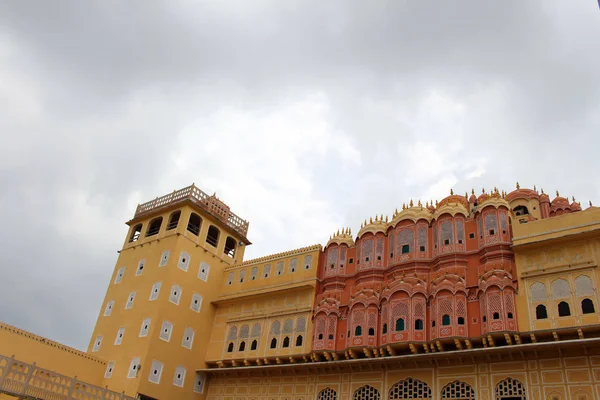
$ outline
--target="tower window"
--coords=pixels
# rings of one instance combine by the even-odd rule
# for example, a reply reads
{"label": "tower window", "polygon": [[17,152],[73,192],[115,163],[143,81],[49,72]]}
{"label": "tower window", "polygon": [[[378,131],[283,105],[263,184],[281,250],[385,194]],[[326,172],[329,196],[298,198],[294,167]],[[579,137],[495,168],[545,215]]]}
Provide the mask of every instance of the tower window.
{"label": "tower window", "polygon": [[415,330],[423,330],[423,320],[419,319],[416,319],[415,322]]}
{"label": "tower window", "polygon": [[157,282],[153,284],[153,285],[149,299],[149,301],[151,301],[156,300],[159,296],[160,289],[162,284],[161,282]]}
{"label": "tower window", "polygon": [[105,378],[111,378],[114,367],[115,362],[114,361],[110,361],[107,366],[107,368],[105,372]]}
{"label": "tower window", "polygon": [[489,235],[494,235],[495,234],[495,230],[494,229],[490,229],[489,231]]}
{"label": "tower window", "polygon": [[470,233],[469,236],[470,239],[474,239],[475,236],[474,233]]}
{"label": "tower window", "polygon": [[191,349],[192,347],[195,333],[193,328],[189,327],[187,327],[184,332],[184,333],[182,341],[181,346],[187,348],[187,349]]}
{"label": "tower window", "polygon": [[513,313],[509,312],[507,314],[507,318],[509,319],[513,319]]}
{"label": "tower window", "polygon": [[134,242],[138,241],[139,237],[141,233],[142,227],[142,223],[135,225],[132,229],[130,237],[129,242]]}
{"label": "tower window", "polygon": [[151,367],[149,378],[148,380],[153,383],[158,384],[160,383],[160,379],[162,374],[163,364],[164,363],[154,360],[153,361]]}
{"label": "tower window", "polygon": [[272,338],[270,345],[271,350],[272,349],[275,349],[277,346],[277,340],[276,338]]}
{"label": "tower window", "polygon": [[151,319],[148,318],[143,320],[140,330],[139,337],[147,337],[148,335]]}
{"label": "tower window", "polygon": [[570,307],[568,303],[563,301],[558,304],[558,309],[559,317],[568,316],[572,315],[571,314],[570,311]]}
{"label": "tower window", "polygon": [[540,304],[536,306],[536,319],[540,320],[541,319],[546,319],[548,318],[546,306],[542,304]]}
{"label": "tower window", "polygon": [[98,335],[96,338],[92,351],[92,352],[96,352],[100,350],[101,344],[103,339],[102,335]]}
{"label": "tower window", "polygon": [[127,378],[135,378],[139,369],[140,358],[136,357],[131,360],[130,366],[128,372]]}
{"label": "tower window", "polygon": [[582,314],[590,314],[595,312],[595,310],[593,302],[591,299],[586,298],[582,300],[581,305],[582,310]]}
{"label": "tower window", "polygon": [[152,220],[149,225],[146,233],[146,237],[152,236],[158,234],[160,230],[160,228],[162,224],[163,218],[159,217]]}
{"label": "tower window", "polygon": [[178,366],[176,369],[173,380],[173,384],[174,386],[183,387],[184,385],[185,378],[186,374],[186,370],[183,366]]}
{"label": "tower window", "polygon": [[172,304],[179,305],[182,290],[180,286],[174,284],[171,289],[171,292],[169,300]]}
{"label": "tower window", "polygon": [[282,347],[284,348],[288,348],[290,344],[290,340],[289,337],[285,337],[283,341],[283,343]]}
{"label": "tower window", "polygon": [[296,340],[296,344],[295,344],[298,348],[298,346],[302,346],[303,341],[303,337],[304,336],[300,335],[298,336],[297,336]]}
{"label": "tower window", "polygon": [[521,205],[514,208],[513,210],[516,216],[526,215],[528,214],[528,210],[526,206]]}
{"label": "tower window", "polygon": [[458,317],[457,320],[458,325],[464,325],[465,323],[464,317]]}
{"label": "tower window", "polygon": [[420,246],[420,252],[425,252],[426,250],[425,246]]}
{"label": "tower window", "polygon": [[159,265],[159,267],[163,267],[167,265],[168,264],[168,260],[170,255],[170,251],[167,250],[162,253],[161,258]]}
{"label": "tower window", "polygon": [[[329,340],[333,340],[334,339],[334,335],[333,334],[329,334],[328,337]],[[343,339],[343,334],[341,335],[342,337]]]}
{"label": "tower window", "polygon": [[449,326],[450,324],[450,317],[447,313],[446,315],[443,315],[442,320],[442,326]]}
{"label": "tower window", "polygon": [[109,316],[111,315],[114,304],[114,300],[112,300],[108,302],[105,308],[104,315],[105,316]]}
{"label": "tower window", "polygon": [[199,279],[205,282],[207,282],[210,268],[210,265],[203,261],[200,264],[197,276],[198,278]]}
{"label": "tower window", "polygon": [[239,351],[245,351],[245,341],[241,341],[239,347]]}
{"label": "tower window", "polygon": [[186,272],[188,271],[190,260],[190,256],[187,252],[183,251],[180,254],[180,256],[178,264],[178,268]]}
{"label": "tower window", "polygon": [[321,332],[318,336],[318,340],[322,340],[323,339],[323,335]]}
{"label": "tower window", "polygon": [[160,334],[159,337],[163,340],[169,342],[170,340],[173,326],[171,322],[167,321],[163,321]]}
{"label": "tower window", "polygon": [[253,340],[251,344],[251,349],[249,350],[253,351],[257,349],[257,344],[258,344],[257,340]]}
{"label": "tower window", "polygon": [[365,262],[369,262],[369,257],[366,257],[365,260]]}
{"label": "tower window", "polygon": [[373,329],[372,327],[368,329],[368,335],[370,336],[374,336],[375,334],[375,332],[374,327]]}
{"label": "tower window", "polygon": [[132,308],[134,300],[136,294],[135,292],[131,292],[128,298],[128,300],[126,304],[125,309],[129,309]]}
{"label": "tower window", "polygon": [[121,282],[123,278],[125,271],[126,268],[125,267],[121,267],[118,271],[116,276],[115,279],[114,284],[117,284]]}
{"label": "tower window", "polygon": [[404,244],[406,245],[403,245],[401,250],[402,254],[406,254],[410,252],[410,246],[408,244]]}
{"label": "tower window", "polygon": [[349,262],[349,264],[353,264],[353,258],[349,258],[348,264]]}
{"label": "tower window", "polygon": [[122,327],[118,329],[114,344],[115,345],[120,345],[122,342],[125,330],[125,329],[126,328]]}
{"label": "tower window", "polygon": [[494,312],[493,315],[493,319],[496,320],[500,319],[500,314],[498,312]]}
{"label": "tower window", "polygon": [[138,276],[142,274],[145,264],[145,260],[141,260],[138,262],[138,266],[136,272],[136,274],[134,275]]}
{"label": "tower window", "polygon": [[361,336],[362,334],[362,327],[360,326],[356,326],[355,331],[355,336]]}
{"label": "tower window", "polygon": [[194,293],[192,297],[191,306],[190,304],[190,309],[196,312],[199,312],[201,308],[203,298],[202,297],[200,294]]}
{"label": "tower window", "polygon": [[171,214],[169,218],[169,222],[167,226],[167,230],[171,230],[176,228],[178,225],[179,220],[181,215],[181,210],[180,212],[179,210],[172,213]]}
{"label": "tower window", "polygon": [[449,239],[445,239],[444,241],[444,245],[449,245],[450,243]]}
{"label": "tower window", "polygon": [[396,320],[395,330],[398,331],[404,331],[405,329],[405,322],[403,318],[400,318]]}
{"label": "tower window", "polygon": [[[228,236],[226,239],[224,249],[224,254],[228,255],[230,257],[234,257],[236,246],[236,242],[233,238]],[[217,238],[218,240],[218,235]]]}
{"label": "tower window", "polygon": [[216,248],[218,243],[220,232],[218,228],[212,225],[211,225],[208,230],[207,236],[205,241]]}
{"label": "tower window", "polygon": [[235,343],[231,342],[228,345],[227,352],[229,353],[233,352],[234,344]]}
{"label": "tower window", "polygon": [[195,213],[191,213],[191,214],[188,221],[187,230],[197,236],[199,235],[199,233],[201,225],[201,219],[199,215]]}

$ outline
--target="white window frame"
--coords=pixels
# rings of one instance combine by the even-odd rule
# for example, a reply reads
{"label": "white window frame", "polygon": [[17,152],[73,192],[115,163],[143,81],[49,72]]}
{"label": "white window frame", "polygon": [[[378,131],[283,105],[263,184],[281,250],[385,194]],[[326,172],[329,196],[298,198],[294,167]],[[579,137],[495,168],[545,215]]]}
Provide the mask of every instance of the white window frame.
{"label": "white window frame", "polygon": [[246,270],[241,270],[239,273],[239,282],[240,284],[244,282],[246,274]]}
{"label": "white window frame", "polygon": [[227,283],[228,286],[230,286],[232,285],[234,280],[235,280],[235,276],[234,272],[230,272],[227,277],[228,282]]}
{"label": "white window frame", "polygon": [[161,258],[159,263],[159,267],[163,267],[167,266],[169,259],[170,255],[170,251],[168,250],[164,250],[161,256]]}
{"label": "white window frame", "polygon": [[[199,313],[201,309],[203,299],[201,295],[197,293],[194,293],[191,300],[190,309],[194,311],[195,312]],[[197,301],[198,302],[197,306],[195,305],[195,301]]]}
{"label": "white window frame", "polygon": [[125,327],[122,327],[118,329],[114,344],[115,345],[121,345],[125,331]]}
{"label": "white window frame", "polygon": [[171,288],[169,299],[170,302],[176,305],[179,305],[182,295],[182,289],[179,285],[175,284],[173,284]]}
{"label": "white window frame", "polygon": [[161,326],[161,330],[159,336],[160,339],[167,342],[170,342],[173,330],[173,324],[169,321],[164,320]]}
{"label": "white window frame", "polygon": [[138,264],[136,271],[135,276],[139,276],[142,275],[144,267],[145,267],[146,260],[144,259],[143,259],[139,261]]}
{"label": "white window frame", "polygon": [[100,350],[103,339],[103,336],[101,335],[97,335],[95,339],[94,344],[92,351],[93,352],[97,352]]}
{"label": "white window frame", "polygon": [[[152,383],[159,384],[160,384],[160,381],[164,364],[161,362],[157,360],[153,360],[151,366],[151,368],[149,372],[149,376],[148,381]],[[154,372],[156,369],[157,373],[155,374]]]}
{"label": "white window frame", "polygon": [[126,272],[126,267],[120,267],[115,278],[114,283],[115,284],[119,284],[122,280],[124,276],[125,270]]}
{"label": "white window frame", "polygon": [[160,293],[161,285],[162,287],[162,283],[160,280],[159,282],[155,282],[152,287],[149,299],[149,301],[153,301],[158,299]]}
{"label": "white window frame", "polygon": [[[184,385],[186,374],[186,370],[183,366],[180,366],[176,367],[173,379],[173,385],[179,387],[183,387]],[[178,378],[178,376],[179,375],[182,377]]]}
{"label": "white window frame", "polygon": [[188,271],[190,262],[191,261],[191,257],[188,252],[182,251],[180,254],[178,264],[178,268],[186,272]]}
{"label": "white window frame", "polygon": [[115,361],[109,361],[106,368],[104,378],[111,378],[114,369],[115,363]]}
{"label": "white window frame", "polygon": [[[139,337],[147,337],[149,333],[149,331],[151,324],[151,319],[149,318],[147,318],[142,321],[142,322],[140,330]],[[146,330],[145,327],[145,326],[147,326]]]}
{"label": "white window frame", "polygon": [[128,379],[135,378],[137,377],[137,373],[139,369],[140,361],[140,357],[136,357],[131,360],[130,365],[127,376]]}
{"label": "white window frame", "polygon": [[203,280],[201,281],[207,282],[208,280],[209,273],[210,269],[210,265],[206,262],[202,261],[199,266],[198,273],[198,279]]}
{"label": "white window frame", "polygon": [[135,301],[136,292],[131,292],[126,303],[125,308],[126,309],[130,309],[133,307],[134,299]]}
{"label": "white window frame", "polygon": [[206,380],[206,376],[204,373],[200,372],[196,372],[196,374],[194,384],[194,388],[193,390],[195,393],[202,394],[204,393],[205,384]]}
{"label": "white window frame", "polygon": [[114,307],[115,300],[110,300],[106,305],[104,312],[104,316],[109,316],[112,314],[112,310]]}
{"label": "white window frame", "polygon": [[[187,327],[184,332],[181,345],[183,347],[191,350],[193,345],[195,333],[194,329],[190,327]],[[186,339],[189,337],[189,340]]]}

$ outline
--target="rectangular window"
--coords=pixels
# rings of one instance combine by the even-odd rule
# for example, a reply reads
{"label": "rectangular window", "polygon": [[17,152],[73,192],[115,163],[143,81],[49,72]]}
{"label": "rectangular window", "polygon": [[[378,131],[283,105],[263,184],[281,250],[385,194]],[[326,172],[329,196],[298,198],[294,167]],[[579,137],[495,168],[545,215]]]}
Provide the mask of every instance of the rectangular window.
{"label": "rectangular window", "polygon": [[179,305],[180,300],[182,291],[181,287],[180,287],[176,284],[172,286],[169,301],[173,303],[174,304]]}
{"label": "rectangular window", "polygon": [[158,299],[162,283],[161,282],[157,282],[153,284],[153,285],[149,299],[149,301],[152,301]]}
{"label": "rectangular window", "polygon": [[271,267],[268,263],[268,265],[265,265],[263,269],[263,277],[265,278],[269,278],[270,274]]}
{"label": "rectangular window", "polygon": [[142,321],[141,329],[140,330],[139,337],[144,337],[148,336],[151,320],[152,319],[148,318]]}
{"label": "rectangular window", "polygon": [[140,363],[140,357],[135,357],[137,358],[133,358],[130,364],[129,370],[128,371],[127,378],[135,378],[139,369]]}
{"label": "rectangular window", "polygon": [[161,339],[168,342],[170,341],[173,325],[168,321],[164,321],[162,325],[160,335],[160,339]]}
{"label": "rectangular window", "polygon": [[112,300],[108,302],[105,308],[104,315],[105,316],[109,316],[111,315],[114,304],[114,300]]}
{"label": "rectangular window", "polygon": [[115,279],[114,284],[117,284],[121,282],[123,278],[125,271],[126,268],[125,267],[121,267],[118,271],[116,276]]}
{"label": "rectangular window", "polygon": [[282,275],[284,269],[284,265],[282,261],[281,261],[276,264],[276,275]]}
{"label": "rectangular window", "polygon": [[136,275],[137,276],[143,275],[142,274],[145,264],[145,260],[140,260],[138,264],[138,265],[135,276]]}
{"label": "rectangular window", "polygon": [[111,362],[108,362],[104,377],[107,378],[111,378],[115,363],[114,361],[109,361]]}
{"label": "rectangular window", "polygon": [[125,309],[128,309],[132,308],[136,292],[131,292],[129,296],[128,300],[126,304]]}
{"label": "rectangular window", "polygon": [[312,255],[308,255],[304,257],[304,266],[306,270],[310,269],[312,265]]}
{"label": "rectangular window", "polygon": [[289,266],[289,270],[292,274],[293,273],[295,272],[297,268],[297,264],[298,260],[295,258],[291,260],[290,261]]}
{"label": "rectangular window", "polygon": [[159,267],[163,267],[167,265],[168,264],[168,260],[170,255],[170,251],[167,250],[162,253],[161,258],[159,265]]}
{"label": "rectangular window", "polygon": [[198,312],[200,311],[202,303],[203,298],[202,297],[200,294],[194,293],[192,297],[192,299],[190,307],[193,311]]}
{"label": "rectangular window", "polygon": [[173,385],[180,387],[184,386],[185,377],[186,373],[186,369],[182,366],[178,366],[175,372],[173,381]]}
{"label": "rectangular window", "polygon": [[163,364],[162,362],[155,360],[153,360],[150,371],[148,380],[153,383],[158,384],[160,383],[161,373],[162,375]]}
{"label": "rectangular window", "polygon": [[122,327],[118,329],[117,335],[115,339],[114,345],[120,345],[122,342],[125,330],[125,329],[126,328]]}
{"label": "rectangular window", "polygon": [[205,374],[200,372],[196,372],[195,380],[194,385],[194,392],[196,393],[203,394],[204,390],[205,382]]}
{"label": "rectangular window", "polygon": [[189,327],[185,329],[183,338],[182,339],[182,343],[181,345],[186,348],[191,349],[193,344],[194,336],[195,333],[193,328]]}
{"label": "rectangular window", "polygon": [[182,269],[182,270],[187,272],[188,270],[190,259],[190,255],[186,252],[182,251],[180,254],[180,256],[178,264],[178,268]]}
{"label": "rectangular window", "polygon": [[201,262],[199,267],[198,276],[199,279],[205,282],[207,282],[210,268],[209,264],[208,264],[205,262]]}
{"label": "rectangular window", "polygon": [[100,349],[103,337],[100,335],[99,334],[96,338],[92,351],[95,352],[99,351]]}

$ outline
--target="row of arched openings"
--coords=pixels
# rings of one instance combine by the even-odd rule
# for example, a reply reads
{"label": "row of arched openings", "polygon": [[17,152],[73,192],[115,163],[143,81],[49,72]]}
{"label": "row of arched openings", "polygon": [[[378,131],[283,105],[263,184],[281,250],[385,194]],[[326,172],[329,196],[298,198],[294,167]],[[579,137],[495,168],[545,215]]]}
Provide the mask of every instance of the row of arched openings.
{"label": "row of arched openings", "polygon": [[[592,300],[587,298],[586,298],[581,301],[581,314],[592,314],[596,311]],[[560,317],[571,316],[571,312],[569,303],[562,301],[557,305],[558,311],[558,316]],[[536,305],[536,319],[547,319],[548,317],[547,307],[542,304]]]}
{"label": "row of arched openings", "polygon": [[[433,399],[431,389],[428,384],[420,380],[412,378],[407,378],[396,383],[390,388],[388,400],[405,399],[412,399],[429,400]],[[495,390],[495,400],[526,400],[526,391],[524,386],[519,380],[508,377],[497,384]],[[446,400],[475,400],[475,392],[471,385],[462,381],[456,380],[444,386],[441,392],[440,398]],[[353,394],[352,400],[381,400],[381,395],[378,389],[370,385],[365,385],[356,390]],[[338,400],[337,393],[334,389],[328,387],[320,391],[316,400]]]}

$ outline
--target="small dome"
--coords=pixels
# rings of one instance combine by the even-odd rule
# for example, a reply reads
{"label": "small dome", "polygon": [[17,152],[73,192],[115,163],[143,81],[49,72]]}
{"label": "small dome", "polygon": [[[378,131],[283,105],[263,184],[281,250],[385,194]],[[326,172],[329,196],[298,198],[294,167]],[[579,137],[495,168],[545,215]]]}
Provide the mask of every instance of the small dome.
{"label": "small dome", "polygon": [[540,203],[550,203],[550,201],[549,196],[545,193],[544,193],[542,189],[542,193],[539,195],[539,199]]}
{"label": "small dome", "polygon": [[511,202],[517,199],[539,199],[539,194],[535,190],[523,188],[518,187],[516,190],[514,190],[506,195],[506,200],[510,202]]}
{"label": "small dome", "polygon": [[473,203],[477,202],[477,198],[473,192],[469,198],[469,203]]}
{"label": "small dome", "polygon": [[351,228],[344,228],[346,229],[339,230],[334,234],[330,238],[325,247],[328,247],[333,244],[345,244],[349,247],[352,247],[354,245],[354,241],[352,238]]}
{"label": "small dome", "polygon": [[582,209],[579,203],[574,201],[570,204],[571,211],[582,211]]}

